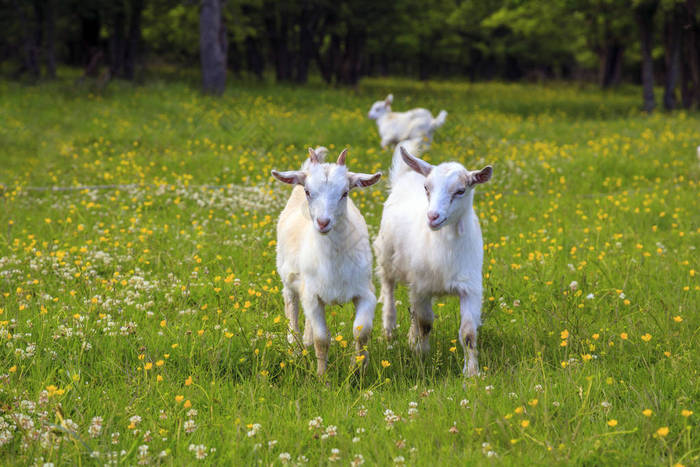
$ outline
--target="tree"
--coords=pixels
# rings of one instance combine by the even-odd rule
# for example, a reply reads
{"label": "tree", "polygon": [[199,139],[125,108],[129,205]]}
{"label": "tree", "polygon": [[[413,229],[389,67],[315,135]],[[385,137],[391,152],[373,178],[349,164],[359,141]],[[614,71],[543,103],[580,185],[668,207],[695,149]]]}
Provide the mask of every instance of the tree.
{"label": "tree", "polygon": [[45,53],[47,78],[54,79],[56,76],[56,59],[55,46],[56,42],[55,7],[54,0],[45,0],[44,5]]}
{"label": "tree", "polygon": [[133,80],[136,73],[136,64],[139,58],[139,53],[141,38],[141,21],[144,4],[144,0],[120,0],[108,4],[106,10],[110,28],[109,48],[110,70],[112,76]]}
{"label": "tree", "polygon": [[654,16],[658,6],[658,0],[643,0],[638,2],[634,10],[640,34],[640,46],[642,53],[642,74],[643,96],[643,109],[648,112],[652,112],[655,108],[654,87],[654,73],[652,52],[653,30]]}
{"label": "tree", "polygon": [[226,0],[202,0],[201,4],[199,25],[200,41],[200,55],[202,70],[202,77],[203,89],[205,93],[222,94],[225,89],[227,65],[227,42],[226,29],[223,19],[222,9]]}
{"label": "tree", "polygon": [[682,53],[681,93],[683,106],[687,108],[696,107],[700,106],[700,60],[698,44],[700,37],[698,19],[697,3],[696,0],[686,0],[685,2],[683,26]]}
{"label": "tree", "polygon": [[685,7],[681,2],[674,0],[668,5],[664,5],[664,36],[666,75],[663,103],[666,110],[672,110],[676,108],[678,104],[676,98],[676,91],[682,71],[681,65],[684,13]]}

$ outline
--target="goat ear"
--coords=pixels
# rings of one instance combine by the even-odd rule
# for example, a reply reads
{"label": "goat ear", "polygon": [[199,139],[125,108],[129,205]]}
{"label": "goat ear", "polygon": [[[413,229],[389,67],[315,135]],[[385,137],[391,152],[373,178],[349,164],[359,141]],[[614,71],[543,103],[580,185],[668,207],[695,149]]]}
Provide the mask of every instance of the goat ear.
{"label": "goat ear", "polygon": [[280,172],[272,169],[271,173],[273,177],[284,183],[294,185],[303,185],[305,181],[306,175],[303,171],[292,171]]}
{"label": "goat ear", "polygon": [[489,165],[478,171],[471,172],[471,185],[481,184],[487,182],[491,179],[493,171],[492,166]]}
{"label": "goat ear", "polygon": [[349,172],[348,175],[349,182],[349,186],[351,189],[357,187],[367,187],[377,183],[380,179],[383,173],[379,172],[373,174],[355,173]]}
{"label": "goat ear", "polygon": [[385,105],[391,105],[393,102],[393,94],[388,94],[388,95],[385,99]]}
{"label": "goat ear", "polygon": [[400,146],[401,155],[405,163],[413,170],[427,177],[433,169],[432,165],[412,155],[402,146]]}
{"label": "goat ear", "polygon": [[310,162],[315,164],[319,163],[319,158],[313,148],[309,147],[308,150],[309,156],[309,160],[312,161]]}
{"label": "goat ear", "polygon": [[346,162],[346,157],[348,151],[346,147],[340,154],[337,160],[336,164],[344,166]]}

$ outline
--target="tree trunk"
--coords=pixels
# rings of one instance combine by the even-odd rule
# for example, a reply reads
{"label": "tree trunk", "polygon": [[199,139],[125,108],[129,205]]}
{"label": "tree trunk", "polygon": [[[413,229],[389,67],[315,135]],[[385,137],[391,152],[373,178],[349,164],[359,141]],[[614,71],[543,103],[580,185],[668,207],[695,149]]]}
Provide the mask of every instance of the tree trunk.
{"label": "tree trunk", "polygon": [[81,24],[81,41],[78,47],[74,58],[76,62],[83,66],[87,67],[93,60],[95,56],[100,50],[100,41],[99,37],[101,27],[100,18],[96,11],[91,11],[81,14],[80,20]]}
{"label": "tree trunk", "polygon": [[700,62],[698,42],[700,38],[698,31],[698,23],[696,18],[697,6],[696,0],[686,0],[685,5],[685,15],[683,21],[683,31],[682,44],[683,54],[681,78],[682,105],[686,108],[700,107]]}
{"label": "tree trunk", "polygon": [[124,65],[124,77],[129,80],[135,79],[136,68],[139,58],[141,38],[141,20],[144,4],[144,0],[133,0],[130,2],[129,21],[129,32],[126,47]]}
{"label": "tree trunk", "polygon": [[265,63],[264,58],[261,52],[261,47],[257,40],[250,36],[248,36],[245,41],[246,54],[247,60],[247,66],[248,70],[255,74],[258,79],[262,79]]}
{"label": "tree trunk", "polygon": [[122,77],[123,75],[126,44],[125,31],[126,15],[123,4],[119,2],[115,2],[115,11],[112,18],[112,29],[109,40],[110,64],[110,72],[112,77]]}
{"label": "tree trunk", "polygon": [[289,51],[289,36],[288,32],[289,28],[289,18],[285,13],[279,11],[279,6],[276,4],[265,6],[269,9],[273,9],[270,15],[266,17],[265,22],[267,33],[270,41],[270,45],[276,73],[276,80],[280,82],[292,81],[292,70],[291,55]]}
{"label": "tree trunk", "polygon": [[360,75],[362,52],[364,45],[365,38],[364,31],[354,30],[349,30],[345,38],[345,49],[336,76],[337,82],[341,84],[354,85],[358,83]]}
{"label": "tree trunk", "polygon": [[24,72],[28,73],[33,80],[38,80],[40,73],[38,58],[38,48],[35,39],[35,31],[32,31],[29,18],[23,2],[19,0],[15,0],[14,4],[21,27],[22,35],[22,63],[19,69],[16,73],[16,77],[21,76]]}
{"label": "tree trunk", "polygon": [[430,72],[432,68],[430,61],[430,51],[423,50],[423,45],[419,46],[421,50],[419,51],[418,58],[419,80],[424,81],[428,80],[430,76]]}
{"label": "tree trunk", "polygon": [[314,33],[317,28],[317,17],[307,4],[301,10],[298,23],[299,27],[299,52],[297,56],[295,74],[294,80],[298,83],[305,83],[308,79],[308,69],[316,47],[314,39]]}
{"label": "tree trunk", "polygon": [[600,60],[599,75],[599,83],[602,89],[606,89],[619,84],[621,80],[622,65],[624,52],[624,46],[616,41],[604,45],[600,51],[599,56]]}
{"label": "tree trunk", "polygon": [[329,84],[333,81],[333,77],[336,75],[336,71],[338,67],[338,58],[340,55],[340,46],[341,40],[337,33],[332,32],[329,47],[324,56],[321,53],[317,52],[317,62],[322,76],[325,82]]}
{"label": "tree trunk", "polygon": [[654,15],[658,5],[658,1],[654,0],[643,3],[636,7],[635,14],[640,33],[640,43],[642,54],[642,73],[643,95],[643,109],[647,112],[651,112],[655,109],[654,88],[652,47],[653,31],[653,23]]}
{"label": "tree trunk", "polygon": [[199,26],[200,30],[200,51],[202,70],[203,88],[204,92],[220,95],[224,92],[226,79],[227,43],[225,26],[222,13],[225,0],[202,0],[201,5]]}
{"label": "tree trunk", "polygon": [[676,94],[676,89],[681,71],[682,25],[682,6],[678,5],[669,14],[670,17],[666,19],[665,30],[666,71],[666,77],[664,97],[664,106],[666,110],[672,110],[677,107]]}
{"label": "tree trunk", "polygon": [[51,79],[55,79],[56,75],[55,40],[55,9],[54,0],[46,0],[45,5],[45,51],[47,78]]}

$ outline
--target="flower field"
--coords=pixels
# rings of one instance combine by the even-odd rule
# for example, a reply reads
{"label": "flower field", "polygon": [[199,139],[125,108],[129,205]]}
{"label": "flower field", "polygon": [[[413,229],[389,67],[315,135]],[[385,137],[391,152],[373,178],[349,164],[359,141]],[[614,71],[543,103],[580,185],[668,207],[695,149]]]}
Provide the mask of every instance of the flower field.
{"label": "flower field", "polygon": [[[681,112],[648,116],[637,111],[640,89],[631,87],[608,92],[572,85],[524,85],[367,79],[356,89],[332,89],[315,83],[300,88],[237,82],[220,98],[205,97],[189,85],[159,80],[137,87],[116,82],[99,95],[66,82],[27,87],[0,80],[0,377],[0,465],[152,465],[328,465],[466,465],[477,464],[536,465],[698,465],[700,461],[700,166],[695,148],[700,144],[700,115]],[[380,149],[376,126],[365,117],[371,103],[393,91],[395,111],[419,106],[450,113],[426,158],[432,162],[456,160],[473,169],[493,164],[494,179],[477,189],[475,203],[485,241],[483,325],[479,337],[481,376],[463,379],[457,298],[436,299],[431,354],[422,361],[414,357],[406,342],[409,319],[406,288],[398,288],[398,337],[390,343],[383,340],[378,306],[367,368],[361,375],[351,371],[353,306],[327,309],[332,342],[326,379],[316,378],[314,354],[287,343],[281,284],[275,270],[275,221],[291,190],[273,180],[269,171],[298,169],[309,146],[328,145],[332,157],[349,146],[348,167],[356,172],[388,171],[392,153]],[[384,182],[351,194],[375,236],[388,186]]]}

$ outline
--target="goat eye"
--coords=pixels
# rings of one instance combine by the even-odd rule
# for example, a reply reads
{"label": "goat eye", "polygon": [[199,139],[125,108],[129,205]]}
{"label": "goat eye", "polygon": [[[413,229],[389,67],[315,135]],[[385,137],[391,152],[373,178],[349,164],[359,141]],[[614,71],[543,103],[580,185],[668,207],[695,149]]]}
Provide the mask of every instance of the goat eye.
{"label": "goat eye", "polygon": [[341,199],[346,198],[348,195],[348,191],[347,191],[343,193],[341,197]]}
{"label": "goat eye", "polygon": [[305,189],[305,193],[308,199],[309,197],[310,199],[310,193],[308,189]]}
{"label": "goat eye", "polygon": [[465,194],[465,189],[460,189],[455,192],[455,196],[461,196]]}

